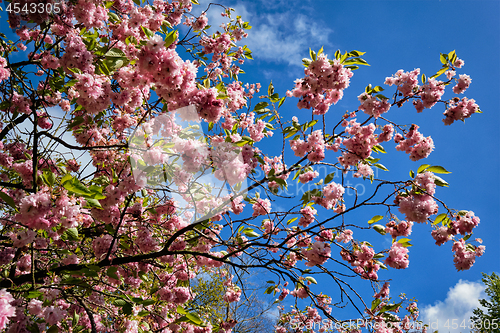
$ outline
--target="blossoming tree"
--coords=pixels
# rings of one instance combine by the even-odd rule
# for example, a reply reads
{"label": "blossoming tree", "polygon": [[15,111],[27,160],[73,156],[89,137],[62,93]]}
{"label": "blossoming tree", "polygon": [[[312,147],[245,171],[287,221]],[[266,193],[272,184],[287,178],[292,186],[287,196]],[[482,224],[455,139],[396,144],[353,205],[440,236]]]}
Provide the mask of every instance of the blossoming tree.
{"label": "blossoming tree", "polygon": [[[448,184],[436,174],[448,174],[444,167],[424,164],[400,181],[383,180],[374,174],[374,168],[386,170],[374,153],[386,152],[382,144],[392,140],[413,162],[427,158],[434,148],[433,140],[419,131],[419,125],[403,126],[388,119],[390,109],[413,103],[417,112],[442,106],[445,126],[481,111],[475,101],[461,96],[471,83],[469,75],[456,73],[465,63],[453,52],[440,55],[441,69],[428,78],[418,70],[400,71],[385,79],[386,88],[394,92],[383,96],[384,87],[368,85],[359,98],[359,108],[343,114],[333,107],[342,97],[357,67],[367,64],[361,51],[335,52],[330,58],[321,49],[304,60],[304,76],[281,98],[271,85],[261,94],[261,84],[242,84],[240,65],[253,56],[243,42],[251,26],[226,7],[210,4],[206,10],[220,10],[230,21],[211,35],[205,10],[199,17],[190,13],[197,1],[86,0],[52,1],[13,0],[5,4],[16,41],[0,34],[0,119],[1,236],[0,257],[0,329],[11,332],[230,332],[237,322],[229,316],[217,321],[185,307],[194,297],[190,282],[206,270],[223,278],[224,303],[239,302],[245,291],[233,269],[264,269],[274,276],[265,293],[277,295],[276,304],[296,304],[290,312],[281,308],[275,331],[311,331],[320,322],[323,330],[353,331],[341,325],[347,320],[362,319],[360,326],[375,323],[380,332],[409,331],[409,322],[418,318],[417,304],[390,301],[388,282],[369,301],[351,288],[350,280],[379,281],[380,269],[405,269],[409,264],[408,238],[414,226],[431,229],[437,246],[450,242],[457,270],[469,269],[485,249],[468,240],[480,220],[470,211],[452,209],[436,197],[437,189]],[[358,228],[370,228],[393,239],[390,249],[376,248],[355,234]],[[279,200],[291,202],[286,211],[277,211],[273,204],[295,180],[313,186],[306,192]],[[347,197],[343,174],[360,178],[371,190],[371,195]],[[312,120],[301,124],[296,116],[288,119],[278,112],[286,98]],[[339,287],[341,300],[329,297],[314,283],[323,274]],[[360,316],[340,319],[331,309],[346,298]],[[369,216],[362,224],[350,219],[352,212],[370,205],[386,215]],[[278,139],[283,143],[280,157],[266,153],[266,141]],[[442,100],[447,85],[452,85],[454,98]],[[319,177],[318,167],[331,167],[332,173]],[[336,123],[326,122],[326,112],[337,114]],[[254,102],[258,93],[262,101]]]}

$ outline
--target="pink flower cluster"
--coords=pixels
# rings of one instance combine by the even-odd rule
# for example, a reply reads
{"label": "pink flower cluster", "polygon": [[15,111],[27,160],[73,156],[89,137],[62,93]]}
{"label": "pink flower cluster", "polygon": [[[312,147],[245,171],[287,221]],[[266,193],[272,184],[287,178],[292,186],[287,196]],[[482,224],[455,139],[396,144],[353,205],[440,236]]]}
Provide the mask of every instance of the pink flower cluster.
{"label": "pink flower cluster", "polygon": [[428,172],[420,173],[415,177],[415,182],[430,195],[434,195],[436,187],[434,175],[432,172],[426,171]]}
{"label": "pink flower cluster", "polygon": [[357,167],[357,172],[353,174],[353,177],[357,178],[362,177],[369,177],[373,175],[374,174],[373,170],[370,166],[370,165],[363,163],[359,163]]}
{"label": "pink flower cluster", "polygon": [[418,83],[418,76],[420,73],[420,69],[418,68],[410,72],[404,72],[403,70],[399,70],[391,77],[386,77],[385,84],[390,86],[395,85],[397,86],[397,90],[399,90],[404,97],[412,96],[419,88]]}
{"label": "pink flower cluster", "polygon": [[363,110],[367,114],[374,117],[376,119],[381,115],[389,111],[391,105],[387,99],[379,99],[375,96],[363,92],[362,94],[358,96],[358,100],[362,103],[358,108],[358,110]]}
{"label": "pink flower cluster", "polygon": [[7,67],[7,60],[4,58],[0,56],[0,83],[4,80],[6,80],[10,75],[10,71]]}
{"label": "pink flower cluster", "polygon": [[453,88],[453,92],[457,94],[464,93],[466,89],[470,86],[471,80],[470,76],[465,74],[461,74],[460,76],[459,74],[459,78],[456,85]]}
{"label": "pink flower cluster", "polygon": [[339,212],[343,211],[343,206],[341,202],[342,197],[346,189],[340,184],[334,183],[336,182],[331,182],[323,188],[323,196],[319,197],[320,196],[313,196],[311,200],[327,209],[334,209],[334,211]]}
{"label": "pink flower cluster", "polygon": [[41,62],[42,66],[46,69],[57,69],[59,66],[60,68],[60,63],[59,59],[52,55],[48,53],[42,56]]}
{"label": "pink flower cluster", "polygon": [[471,211],[464,212],[466,213],[457,214],[455,219],[451,220],[448,225],[439,227],[431,232],[432,237],[436,240],[436,245],[441,245],[452,239],[452,237],[460,233],[462,235],[471,234],[473,229],[480,223],[480,219]]}
{"label": "pink flower cluster", "polygon": [[228,303],[240,301],[239,300],[242,292],[240,288],[236,287],[229,287],[226,291],[225,295],[223,296],[223,300]]}
{"label": "pink flower cluster", "polygon": [[357,273],[361,275],[362,278],[366,279],[377,280],[378,278],[377,272],[380,268],[380,267],[373,258],[375,254],[374,250],[366,244],[360,245],[354,245],[352,253],[345,249],[342,249],[340,253],[342,259],[350,263],[354,268],[353,270]]}
{"label": "pink flower cluster", "polygon": [[317,210],[310,206],[306,206],[299,211],[302,215],[299,221],[298,225],[303,227],[307,227],[310,224],[315,220],[314,216],[317,212]]}
{"label": "pink flower cluster", "polygon": [[108,18],[107,12],[108,12],[107,8],[101,6],[97,6],[93,1],[87,0],[78,0],[77,5],[73,9],[73,13],[76,20],[80,23],[84,24],[87,29],[95,28],[97,29],[103,27]]}
{"label": "pink flower cluster", "polygon": [[410,154],[410,159],[413,161],[417,161],[424,158],[428,157],[434,148],[434,143],[431,137],[424,137],[418,130],[419,126],[415,124],[412,124],[411,128],[405,135],[406,139],[403,139],[402,135],[398,133],[394,136],[394,141],[398,144],[395,148],[399,151],[404,151],[408,154]]}
{"label": "pink flower cluster", "polygon": [[412,230],[413,222],[399,221],[401,222],[397,223],[396,222],[392,220],[386,224],[385,232],[390,234],[392,237],[394,239],[400,236],[408,236],[411,234]]}
{"label": "pink flower cluster", "polygon": [[159,298],[168,302],[178,304],[183,304],[185,303],[192,298],[191,295],[190,289],[186,287],[175,287],[171,288],[167,287],[162,287],[158,292]]}
{"label": "pink flower cluster", "polygon": [[66,73],[70,75],[74,73],[70,69],[76,68],[80,70],[84,73],[94,73],[96,67],[92,64],[93,62],[93,57],[92,52],[88,51],[81,37],[77,32],[74,32],[67,36],[65,40],[66,45],[65,52],[61,58],[60,61],[61,66],[65,69]]}
{"label": "pink flower cluster", "polygon": [[322,265],[327,261],[331,254],[331,249],[329,244],[319,241],[313,243],[310,249],[302,249],[302,255],[307,259],[306,266],[313,267],[317,265]]}
{"label": "pink flower cluster", "polygon": [[343,125],[346,125],[345,132],[351,136],[343,141],[343,143],[348,150],[343,152],[342,156],[338,157],[339,162],[345,167],[355,165],[360,161],[365,159],[371,155],[372,149],[379,142],[374,134],[376,128],[373,123],[362,127],[361,124],[357,122],[354,119],[348,122],[346,120]]}
{"label": "pink flower cluster", "polygon": [[321,130],[317,130],[310,134],[309,134],[306,141],[299,139],[290,141],[291,148],[294,152],[296,156],[303,157],[305,154],[310,152],[308,159],[312,162],[317,162],[322,161],[325,157],[325,144]]}
{"label": "pink flower cluster", "polygon": [[465,97],[460,100],[457,98],[452,99],[445,112],[443,113],[446,117],[443,121],[445,125],[451,125],[454,121],[459,120],[463,120],[470,117],[474,113],[479,112],[479,106],[476,104],[474,99],[468,99]]}
{"label": "pink flower cluster", "polygon": [[271,209],[271,202],[267,199],[262,199],[258,198],[256,203],[253,204],[252,209],[253,207],[253,212],[252,216],[255,217],[261,215],[266,215],[270,213]]}
{"label": "pink flower cluster", "polygon": [[77,91],[79,96],[77,101],[79,105],[83,106],[88,113],[97,114],[107,108],[111,104],[110,96],[112,92],[110,82],[108,77],[104,75],[86,74],[77,74],[75,78],[79,81],[74,85],[74,89]]}
{"label": "pink flower cluster", "polygon": [[19,213],[15,217],[17,222],[21,223],[29,228],[36,229],[43,229],[47,230],[53,225],[50,221],[46,219],[46,216],[52,208],[52,204],[49,192],[39,191],[38,193],[32,194],[21,199],[19,206]]}
{"label": "pink flower cluster", "polygon": [[304,184],[311,181],[318,176],[319,176],[319,173],[316,171],[311,170],[299,175],[299,181]]}
{"label": "pink flower cluster", "polygon": [[396,243],[393,243],[390,250],[389,251],[388,256],[385,261],[386,262],[384,263],[393,268],[400,269],[404,269],[408,267],[409,263],[408,257],[407,252],[408,254],[408,249],[399,243],[395,242]]}
{"label": "pink flower cluster", "polygon": [[476,258],[481,256],[484,254],[485,246],[481,245],[477,247],[470,244],[465,243],[464,239],[460,239],[459,241],[455,241],[452,247],[452,251],[454,252],[454,262],[455,266],[458,271],[470,269],[474,263]]}
{"label": "pink flower cluster", "polygon": [[9,321],[9,317],[11,317],[15,316],[16,310],[16,308],[10,304],[14,301],[14,299],[10,293],[5,290],[7,289],[3,289],[1,290],[0,291],[0,329],[4,329]]}
{"label": "pink flower cluster", "polygon": [[[92,245],[94,252],[96,258],[100,260],[101,259],[103,259],[108,252],[110,248],[111,243],[114,237],[108,234],[107,234],[100,237],[94,239]],[[117,243],[115,240],[113,247],[113,248],[110,253],[112,254],[116,251],[117,247]]]}
{"label": "pink flower cluster", "polygon": [[11,98],[11,102],[12,104],[8,110],[10,112],[17,112],[27,114],[31,114],[32,110],[31,109],[32,104],[29,98],[19,94],[15,91],[14,91]]}
{"label": "pink flower cluster", "polygon": [[383,299],[388,297],[389,295],[390,290],[389,287],[389,282],[385,282],[384,284],[378,293],[375,294],[374,297],[375,298]]}
{"label": "pink flower cluster", "polygon": [[322,115],[326,113],[331,105],[337,103],[343,96],[343,90],[349,86],[350,80],[353,74],[350,69],[346,68],[337,60],[328,60],[326,55],[322,54],[317,57],[317,60],[311,62],[305,70],[305,77],[295,81],[295,88],[291,91],[287,91],[287,97],[295,96],[300,99],[297,105],[301,109],[305,108],[308,109],[313,108],[313,114],[318,115]]}
{"label": "pink flower cluster", "polygon": [[432,215],[438,213],[438,206],[435,201],[430,195],[424,194],[416,194],[412,192],[407,196],[396,196],[395,202],[399,205],[399,211],[406,216],[406,220],[409,221],[421,223],[425,223],[428,218]]}
{"label": "pink flower cluster", "polygon": [[432,108],[441,98],[445,90],[443,81],[438,81],[434,78],[429,78],[427,82],[422,86],[420,95],[421,99],[416,100],[412,101],[417,111],[418,112],[422,112],[424,108]]}
{"label": "pink flower cluster", "polygon": [[345,229],[345,230],[337,234],[336,238],[335,236],[335,241],[341,243],[339,242],[348,243],[354,238],[352,237],[353,233],[352,230],[348,229]]}

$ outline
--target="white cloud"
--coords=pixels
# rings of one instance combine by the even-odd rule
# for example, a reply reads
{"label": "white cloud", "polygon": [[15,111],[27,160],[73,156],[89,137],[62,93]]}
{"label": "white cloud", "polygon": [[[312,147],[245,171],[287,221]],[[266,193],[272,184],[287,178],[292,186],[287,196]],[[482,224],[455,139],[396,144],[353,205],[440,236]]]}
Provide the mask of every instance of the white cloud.
{"label": "white cloud", "polygon": [[466,332],[470,332],[469,326],[472,324],[469,320],[472,314],[472,311],[480,305],[478,300],[485,297],[484,291],[485,287],[480,283],[460,280],[457,284],[449,289],[445,301],[438,301],[433,305],[428,305],[421,308],[421,316],[424,323],[430,325],[429,331],[433,332],[437,330],[442,333],[449,332],[453,333]]}
{"label": "white cloud", "polygon": [[[319,47],[318,45],[328,44],[328,37],[332,30],[320,23],[314,22],[309,19],[304,15],[293,11],[287,11],[281,14],[253,15],[244,19],[249,21],[253,28],[248,31],[248,37],[245,42],[253,52],[255,59],[271,61],[301,66],[301,59],[308,56],[308,51],[309,47]],[[239,6],[235,9],[238,11],[242,6]]]}
{"label": "white cloud", "polygon": [[[254,59],[286,64],[293,65],[302,66],[301,58],[308,57],[308,53],[309,47],[318,49],[323,45],[329,44],[328,37],[334,31],[319,21],[312,21],[304,10],[299,10],[295,5],[293,9],[287,9],[291,7],[285,2],[274,3],[273,8],[279,8],[271,14],[264,14],[257,12],[257,8],[256,3],[236,3],[230,6],[235,9],[234,16],[239,15],[252,26],[252,29],[246,31],[249,37],[242,40],[239,45],[247,44],[253,53]],[[223,23],[227,23],[229,19],[221,17],[222,8],[214,6],[207,13],[207,17],[211,26],[209,34],[221,29],[218,27]]]}

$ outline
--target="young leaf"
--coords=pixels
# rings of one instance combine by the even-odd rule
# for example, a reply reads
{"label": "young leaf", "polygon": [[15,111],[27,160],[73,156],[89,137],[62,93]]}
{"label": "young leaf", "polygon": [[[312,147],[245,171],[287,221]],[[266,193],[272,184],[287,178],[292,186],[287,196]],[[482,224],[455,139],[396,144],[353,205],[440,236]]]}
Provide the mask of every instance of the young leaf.
{"label": "young leaf", "polygon": [[444,167],[440,166],[432,166],[426,169],[428,170],[425,171],[429,171],[434,173],[443,174],[448,174],[452,172],[447,171]]}
{"label": "young leaf", "polygon": [[434,176],[434,181],[437,186],[446,187],[450,186],[449,185],[446,181],[439,177],[435,175]]}
{"label": "young leaf", "polygon": [[5,193],[0,191],[0,198],[4,200],[6,204],[7,204],[13,208],[16,209],[16,206],[14,201],[10,196]]}
{"label": "young leaf", "polygon": [[385,227],[379,224],[375,224],[377,225],[373,225],[373,229],[382,235],[385,235],[386,234]]}
{"label": "young leaf", "polygon": [[368,224],[372,224],[383,219],[383,216],[379,215],[375,215],[377,216],[371,217],[373,218],[369,220],[368,223]]}
{"label": "young leaf", "polygon": [[439,223],[447,217],[447,214],[446,213],[442,213],[437,216],[435,220],[432,224],[434,225]]}
{"label": "young leaf", "polygon": [[417,173],[421,173],[425,171],[430,165],[428,164],[424,164],[422,165],[418,168]]}

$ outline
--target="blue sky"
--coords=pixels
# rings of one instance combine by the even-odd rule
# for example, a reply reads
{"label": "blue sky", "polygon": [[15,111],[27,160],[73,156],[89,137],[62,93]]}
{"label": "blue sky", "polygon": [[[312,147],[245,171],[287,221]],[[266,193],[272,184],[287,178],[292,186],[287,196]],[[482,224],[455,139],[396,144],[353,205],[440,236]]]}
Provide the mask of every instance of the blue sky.
{"label": "blue sky", "polygon": [[[500,1],[471,1],[355,1],[278,1],[221,1],[225,5],[230,6],[253,26],[246,41],[253,53],[254,61],[248,61],[243,68],[246,73],[239,78],[246,82],[259,82],[266,88],[271,78],[277,92],[281,95],[293,87],[293,81],[303,76],[302,58],[307,57],[309,47],[317,50],[322,46],[331,58],[336,50],[347,51],[356,50],[368,52],[362,57],[372,66],[356,70],[344,97],[327,115],[332,119],[348,110],[355,110],[359,105],[357,98],[367,84],[382,85],[386,77],[401,69],[408,71],[418,68],[429,77],[440,69],[439,54],[456,50],[457,56],[465,61],[465,65],[458,73],[471,75],[472,83],[465,96],[475,99],[483,113],[445,127],[441,120],[444,109],[438,105],[419,114],[409,105],[392,109],[386,116],[400,124],[418,123],[424,136],[431,135],[436,146],[435,151],[425,161],[411,162],[406,154],[395,151],[393,142],[384,145],[388,153],[380,161],[391,171],[378,176],[395,179],[408,177],[408,171],[424,163],[443,166],[453,173],[442,176],[450,183],[450,188],[438,188],[436,195],[452,208],[471,210],[482,219],[473,236],[483,238],[487,251],[469,271],[458,272],[454,268],[450,242],[438,248],[430,235],[431,227],[427,225],[415,225],[411,237],[413,246],[410,250],[410,267],[405,270],[380,271],[380,279],[392,278],[391,295],[395,297],[402,292],[418,299],[422,314],[427,321],[440,323],[440,331],[459,332],[442,326],[447,319],[468,320],[471,309],[477,306],[477,297],[484,297],[480,283],[481,272],[489,273],[500,270],[499,186],[499,141],[497,136],[499,123],[500,31]],[[302,122],[310,119],[310,111],[296,109],[296,99],[290,98],[282,107],[282,114],[289,119],[295,115]],[[361,223],[384,211],[366,210],[350,217],[356,223]],[[371,231],[365,234],[378,245],[387,246],[389,240]],[[326,281],[320,281],[321,290],[334,296],[338,294]],[[221,21],[215,10],[209,19]],[[371,296],[369,289],[359,284],[367,297]],[[272,152],[272,145],[266,144],[262,149]],[[388,97],[395,91],[385,86]],[[449,87],[444,97],[454,96]],[[294,160],[288,151],[289,165]],[[276,203],[286,208],[285,201]]]}
{"label": "blue sky", "polygon": [[[331,58],[336,50],[347,51],[356,50],[368,52],[362,57],[372,65],[355,71],[350,87],[344,92],[344,98],[328,112],[328,117],[333,120],[347,110],[355,110],[359,105],[357,98],[367,84],[382,85],[385,79],[400,69],[411,70],[418,68],[429,77],[440,68],[439,53],[455,50],[459,58],[465,60],[465,65],[458,73],[471,75],[472,83],[465,96],[475,99],[484,113],[474,115],[464,123],[457,122],[447,127],[441,122],[443,107],[437,106],[418,115],[411,105],[392,109],[386,116],[400,124],[418,123],[422,133],[433,138],[436,148],[427,160],[412,163],[406,154],[395,151],[393,142],[383,144],[389,154],[378,156],[391,173],[378,172],[380,178],[400,179],[408,177],[408,171],[424,163],[443,166],[453,173],[442,177],[450,184],[450,188],[438,188],[436,195],[452,208],[471,210],[482,220],[474,235],[483,239],[487,250],[470,271],[455,272],[450,242],[438,248],[431,237],[429,225],[415,225],[411,237],[413,246],[410,250],[410,268],[400,271],[392,269],[379,272],[380,279],[392,278],[391,295],[395,297],[402,292],[418,299],[421,312],[427,320],[443,322],[447,319],[468,319],[470,309],[478,304],[474,301],[481,295],[481,272],[500,272],[500,226],[499,165],[500,161],[498,131],[499,122],[500,32],[500,2],[480,0],[470,1],[338,1],[257,1],[219,1],[225,5],[234,7],[239,15],[253,26],[246,41],[253,53],[254,60],[246,63],[243,68],[246,74],[240,76],[240,80],[251,83],[259,82],[266,88],[271,79],[280,96],[293,87],[293,81],[303,76],[301,59],[308,56],[309,47],[317,50],[322,46]],[[296,99],[290,98],[282,107],[282,115],[289,119],[295,115],[302,122],[310,119],[310,111],[296,109]],[[378,250],[390,246],[389,239],[370,230],[359,235],[368,237]],[[364,210],[348,217],[354,223],[364,224],[374,215],[384,215],[384,211]],[[319,280],[319,289],[335,298],[339,293],[326,280]],[[352,280],[352,286],[362,291],[368,299],[372,294],[369,283]],[[216,9],[208,14],[212,26],[223,21]],[[259,147],[270,155],[280,153],[270,144]],[[6,32],[5,11],[2,15],[2,32]],[[287,207],[287,201],[277,201],[276,206]],[[392,95],[394,90],[386,86],[386,95]],[[275,137],[270,141],[278,146],[278,132]],[[294,161],[288,149],[288,165]],[[445,97],[454,95],[448,91]],[[197,10],[204,10],[203,4]]]}

